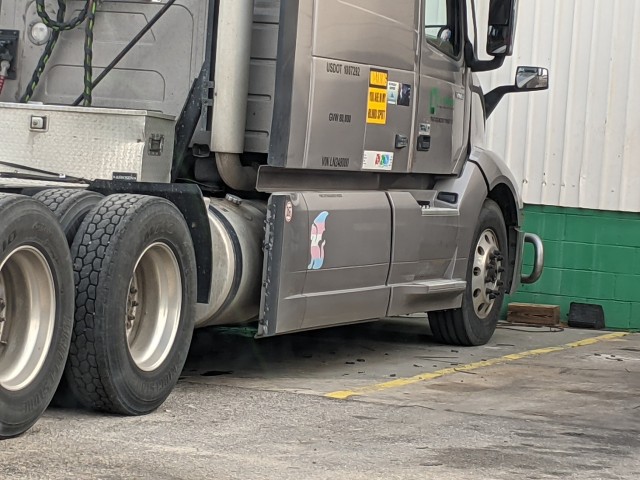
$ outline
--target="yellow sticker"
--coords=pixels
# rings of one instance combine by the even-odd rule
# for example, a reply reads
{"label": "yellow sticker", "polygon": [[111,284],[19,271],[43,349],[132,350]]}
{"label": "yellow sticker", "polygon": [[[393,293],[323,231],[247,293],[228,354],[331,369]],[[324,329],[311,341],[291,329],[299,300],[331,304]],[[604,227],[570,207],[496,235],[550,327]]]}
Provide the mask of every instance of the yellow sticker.
{"label": "yellow sticker", "polygon": [[388,72],[380,70],[371,70],[370,75],[370,86],[375,87],[382,87],[387,88],[388,78]]}
{"label": "yellow sticker", "polygon": [[385,85],[385,88],[373,87],[369,87],[367,123],[370,124],[386,125],[387,119],[387,90]]}

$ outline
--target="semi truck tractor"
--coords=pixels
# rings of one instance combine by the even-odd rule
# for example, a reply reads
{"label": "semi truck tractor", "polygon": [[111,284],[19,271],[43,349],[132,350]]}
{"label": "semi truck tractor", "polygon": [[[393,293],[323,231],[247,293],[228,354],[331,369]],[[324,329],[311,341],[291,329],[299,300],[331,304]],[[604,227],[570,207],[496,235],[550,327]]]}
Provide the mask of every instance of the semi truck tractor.
{"label": "semi truck tractor", "polygon": [[[476,0],[489,15],[480,26],[472,0],[0,0],[0,438],[17,436],[33,425],[57,393],[71,395],[84,407],[124,415],[150,414],[167,398],[180,376],[195,327],[257,323],[257,338],[425,312],[436,341],[469,347],[490,341],[506,294],[538,279],[543,269],[543,248],[538,236],[524,232],[518,184],[504,162],[484,146],[485,122],[505,94],[548,89],[548,70],[537,67],[518,67],[513,84],[484,93],[477,73],[500,68],[513,50],[518,0]],[[523,251],[527,243],[533,244],[533,271],[522,273]]]}

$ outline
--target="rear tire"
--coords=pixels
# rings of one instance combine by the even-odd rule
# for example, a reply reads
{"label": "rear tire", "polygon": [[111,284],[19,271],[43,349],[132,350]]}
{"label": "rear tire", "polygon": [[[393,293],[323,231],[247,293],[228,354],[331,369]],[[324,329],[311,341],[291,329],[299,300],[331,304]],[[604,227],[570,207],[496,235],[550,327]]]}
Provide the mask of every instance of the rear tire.
{"label": "rear tire", "polygon": [[469,346],[477,346],[486,344],[494,334],[504,300],[505,290],[504,281],[505,277],[504,266],[509,265],[507,235],[506,226],[500,208],[494,201],[487,199],[483,205],[473,239],[467,270],[467,286],[463,297],[462,308],[429,313],[429,320],[433,336],[439,342],[452,345]]}
{"label": "rear tire", "polygon": [[[104,198],[101,194],[83,189],[58,188],[43,190],[32,197],[43,203],[54,215],[62,227],[69,245],[71,245],[81,224],[88,213]],[[65,377],[63,377],[51,403],[52,407],[73,408],[82,406],[75,397]]]}
{"label": "rear tire", "polygon": [[69,245],[71,245],[79,228],[87,214],[103,199],[103,195],[82,189],[64,189],[49,189],[40,192],[32,197],[41,202],[51,210],[58,220],[64,231]]}
{"label": "rear tire", "polygon": [[128,415],[143,415],[152,412],[162,404],[175,386],[184,365],[193,333],[196,302],[196,267],[194,250],[188,226],[178,209],[168,201],[154,197],[121,194],[107,197],[85,218],[72,245],[72,254],[77,295],[74,333],[65,376],[75,396],[84,406],[107,412]]}
{"label": "rear tire", "polygon": [[0,194],[0,299],[0,316],[4,321],[0,323],[0,342],[7,342],[0,345],[0,438],[9,438],[22,434],[34,424],[49,404],[59,383],[68,353],[73,323],[74,288],[70,254],[64,234],[51,212],[39,202],[24,196]]}

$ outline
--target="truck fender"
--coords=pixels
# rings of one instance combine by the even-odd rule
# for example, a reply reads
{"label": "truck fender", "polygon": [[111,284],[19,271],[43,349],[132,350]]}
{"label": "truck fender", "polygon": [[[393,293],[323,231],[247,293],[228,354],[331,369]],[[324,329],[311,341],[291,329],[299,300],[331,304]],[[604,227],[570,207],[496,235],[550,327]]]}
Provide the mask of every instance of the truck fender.
{"label": "truck fender", "polygon": [[508,256],[511,269],[508,275],[507,291],[513,293],[520,283],[520,276],[524,233],[522,232],[523,218],[522,212],[523,208],[523,203],[518,184],[512,172],[503,160],[496,153],[477,147],[472,150],[468,162],[478,166],[482,172],[489,192],[488,197],[495,201],[501,208],[507,228],[509,248]]}
{"label": "truck fender", "polygon": [[522,223],[522,215],[523,203],[518,184],[512,172],[503,160],[495,153],[478,147],[474,147],[469,158],[469,162],[476,164],[481,170],[485,178],[489,192],[493,191],[501,184],[505,185],[509,190],[517,208],[517,223],[519,227]]}
{"label": "truck fender", "polygon": [[520,270],[516,267],[521,260],[522,222],[522,202],[518,193],[517,184],[512,174],[504,162],[494,153],[479,148],[475,148],[465,165],[459,178],[442,180],[434,187],[440,192],[449,192],[456,193],[459,197],[458,211],[460,216],[457,242],[458,246],[458,254],[454,271],[455,278],[465,278],[469,252],[477,221],[484,202],[488,198],[494,200],[501,208],[507,228],[508,238],[508,256],[511,269],[507,276],[507,291],[514,285],[514,278],[519,275]]}
{"label": "truck fender", "polygon": [[106,196],[121,193],[127,193],[154,196],[166,199],[174,204],[180,211],[186,220],[194,246],[196,258],[197,286],[197,303],[208,303],[211,291],[213,255],[211,234],[206,206],[201,190],[196,185],[188,184],[167,184],[151,183],[96,180],[90,183],[88,190],[100,193]]}

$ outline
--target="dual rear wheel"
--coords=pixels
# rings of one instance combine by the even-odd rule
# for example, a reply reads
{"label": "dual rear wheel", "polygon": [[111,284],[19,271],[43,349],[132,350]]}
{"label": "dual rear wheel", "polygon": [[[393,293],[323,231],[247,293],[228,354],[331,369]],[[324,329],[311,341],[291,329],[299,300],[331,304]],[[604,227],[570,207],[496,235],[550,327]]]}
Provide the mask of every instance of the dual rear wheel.
{"label": "dual rear wheel", "polygon": [[196,282],[195,255],[188,227],[182,215],[174,205],[163,199],[139,195],[120,194],[104,198],[98,194],[82,190],[57,189],[42,192],[35,197],[44,202],[59,219],[71,244],[71,253],[76,293],[74,323],[70,352],[63,379],[57,397],[57,404],[78,403],[85,407],[118,414],[141,415],[152,412],[163,403],[177,382],[187,355],[194,327]]}
{"label": "dual rear wheel", "polygon": [[188,353],[194,326],[196,299],[195,254],[188,226],[179,210],[165,199],[138,195],[115,195],[105,198],[98,194],[82,190],[54,189],[41,192],[34,197],[0,194],[0,439],[21,435],[34,424],[50,403],[60,383],[59,396],[72,395],[77,403],[89,408],[127,415],[142,415],[152,412],[163,403],[177,382]]}
{"label": "dual rear wheel", "polygon": [[148,414],[161,405],[175,386],[185,362],[194,329],[196,280],[194,249],[186,222],[177,208],[167,200],[137,195],[113,195],[101,202],[85,219],[71,247],[76,285],[76,306],[75,325],[68,365],[65,375],[75,395],[85,406],[109,412],[130,415]]}

